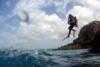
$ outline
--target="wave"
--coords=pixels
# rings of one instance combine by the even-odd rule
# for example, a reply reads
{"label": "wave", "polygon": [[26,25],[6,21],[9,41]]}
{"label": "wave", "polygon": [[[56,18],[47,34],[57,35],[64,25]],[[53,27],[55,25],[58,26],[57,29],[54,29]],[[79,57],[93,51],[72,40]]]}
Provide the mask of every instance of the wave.
{"label": "wave", "polygon": [[14,50],[10,49],[2,49],[4,50],[0,50],[0,67],[83,67],[87,66],[90,67],[88,66],[92,67],[90,66],[94,67],[92,66],[100,67],[100,55],[98,54],[91,54],[89,53],[85,50],[62,50],[58,51],[42,50],[29,50],[13,49]]}

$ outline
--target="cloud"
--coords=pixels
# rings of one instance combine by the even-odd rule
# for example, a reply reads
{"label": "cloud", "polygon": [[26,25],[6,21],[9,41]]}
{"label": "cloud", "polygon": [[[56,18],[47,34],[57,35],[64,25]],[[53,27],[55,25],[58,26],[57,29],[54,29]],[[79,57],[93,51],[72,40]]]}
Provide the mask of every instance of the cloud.
{"label": "cloud", "polygon": [[72,14],[77,17],[78,21],[80,21],[79,24],[82,24],[81,22],[85,22],[83,24],[86,24],[91,21],[95,19],[95,14],[93,10],[92,12],[92,9],[82,6],[75,6],[67,13],[67,17],[69,14]]}
{"label": "cloud", "polygon": [[[24,21],[20,21],[20,25],[19,32],[21,32],[23,36],[24,33],[29,34],[26,36],[32,36],[32,37],[40,39],[42,36],[42,38],[49,37],[49,38],[53,36],[53,35],[57,36],[56,39],[59,38],[60,35],[58,34],[63,31],[64,31],[64,26],[65,26],[63,21],[55,14],[49,15],[45,14],[45,12],[38,10],[34,11],[27,11],[28,17],[29,15],[29,21],[28,19],[29,24],[28,25],[26,21],[22,22]],[[20,17],[21,19],[21,16]]]}
{"label": "cloud", "polygon": [[88,7],[92,9],[100,9],[100,0],[91,0],[93,1],[89,0],[83,0],[79,1],[81,0],[76,0],[76,2],[84,6]]}
{"label": "cloud", "polygon": [[[79,14],[80,12],[83,12],[80,14],[80,17],[79,20],[80,20],[80,18],[82,18],[82,16],[84,16],[84,19],[83,20],[81,19],[81,21],[84,21],[85,20],[85,23],[87,23],[94,20],[100,20],[100,0],[81,0],[81,1],[79,0],[74,1],[76,3],[80,4],[78,5],[79,7],[77,8],[76,9],[78,9],[80,7],[82,7],[80,8],[79,12],[76,13],[76,14]],[[76,5],[73,7],[78,6]],[[73,8],[71,10],[72,10],[74,11]],[[75,9],[75,8],[74,9]],[[81,10],[81,11],[80,11]],[[75,14],[75,13],[74,14]]]}
{"label": "cloud", "polygon": [[96,20],[100,20],[100,0],[82,0],[80,1],[78,0],[74,1],[82,6],[89,8],[90,10],[94,12],[94,16]]}
{"label": "cloud", "polygon": [[69,0],[60,0],[62,1],[58,0],[49,0],[47,1],[49,5],[53,4],[56,8],[56,12],[58,13],[62,13],[62,14],[66,13],[66,8],[67,4],[71,1]]}
{"label": "cloud", "polygon": [[65,33],[63,33],[67,30],[65,30],[67,23],[66,25],[65,20],[63,20],[55,13],[50,15],[46,14],[46,12],[40,9],[40,8],[46,4],[46,1],[44,0],[20,0],[16,6],[15,10],[14,8],[14,12],[20,19],[20,26],[18,31],[12,38],[10,42],[14,44],[22,44],[26,45],[24,44],[28,45],[26,44],[34,45],[32,44],[40,40],[46,39],[53,40],[58,40],[63,38],[61,37],[63,37]]}

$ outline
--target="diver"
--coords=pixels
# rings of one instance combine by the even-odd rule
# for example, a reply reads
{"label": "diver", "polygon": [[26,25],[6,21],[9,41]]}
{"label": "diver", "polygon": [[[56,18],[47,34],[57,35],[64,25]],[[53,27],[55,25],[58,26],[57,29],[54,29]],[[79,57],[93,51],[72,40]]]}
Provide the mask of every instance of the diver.
{"label": "diver", "polygon": [[67,37],[64,38],[63,40],[64,40],[70,37],[71,31],[73,31],[73,38],[75,36],[75,32],[76,30],[72,28],[77,27],[78,27],[77,20],[77,18],[71,14],[69,14],[68,19],[68,24],[71,26],[68,27],[69,31]]}

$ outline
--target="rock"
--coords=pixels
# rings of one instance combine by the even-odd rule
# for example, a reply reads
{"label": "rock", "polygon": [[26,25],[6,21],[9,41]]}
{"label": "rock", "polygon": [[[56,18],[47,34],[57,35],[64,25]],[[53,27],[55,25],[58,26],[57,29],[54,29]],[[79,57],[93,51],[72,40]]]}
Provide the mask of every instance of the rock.
{"label": "rock", "polygon": [[80,30],[79,35],[77,39],[74,41],[80,44],[81,48],[90,48],[90,51],[93,52],[100,52],[100,21],[92,21],[92,22],[86,25]]}

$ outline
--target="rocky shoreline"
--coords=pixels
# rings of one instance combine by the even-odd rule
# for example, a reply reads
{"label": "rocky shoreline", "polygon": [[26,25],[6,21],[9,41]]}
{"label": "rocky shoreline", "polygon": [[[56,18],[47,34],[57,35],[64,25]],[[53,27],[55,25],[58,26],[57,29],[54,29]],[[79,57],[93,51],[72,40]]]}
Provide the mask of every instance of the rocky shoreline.
{"label": "rocky shoreline", "polygon": [[59,47],[56,49],[54,50],[60,50],[73,49],[89,49],[90,52],[99,53],[100,53],[100,21],[94,20],[96,21],[93,21],[86,25],[82,27],[79,33],[78,38],[73,41],[74,42],[60,47]]}

